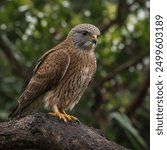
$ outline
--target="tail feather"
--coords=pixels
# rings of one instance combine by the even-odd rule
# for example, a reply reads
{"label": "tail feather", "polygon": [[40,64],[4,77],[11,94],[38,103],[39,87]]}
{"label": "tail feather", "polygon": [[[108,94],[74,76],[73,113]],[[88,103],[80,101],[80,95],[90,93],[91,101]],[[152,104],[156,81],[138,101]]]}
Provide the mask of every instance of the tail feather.
{"label": "tail feather", "polygon": [[36,111],[39,107],[41,103],[41,99],[39,98],[37,99],[33,101],[32,102],[30,98],[30,103],[26,103],[26,105],[24,105],[24,101],[22,98],[21,100],[15,108],[10,114],[8,117],[9,118],[12,120],[13,119],[17,119],[23,117]]}
{"label": "tail feather", "polygon": [[9,114],[8,118],[13,119],[17,116],[19,112],[18,111],[19,104],[18,104],[13,111]]}

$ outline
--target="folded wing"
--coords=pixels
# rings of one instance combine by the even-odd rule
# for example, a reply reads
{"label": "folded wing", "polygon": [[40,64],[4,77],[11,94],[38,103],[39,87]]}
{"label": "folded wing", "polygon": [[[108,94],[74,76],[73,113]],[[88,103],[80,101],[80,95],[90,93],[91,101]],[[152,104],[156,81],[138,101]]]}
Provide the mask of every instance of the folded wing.
{"label": "folded wing", "polygon": [[34,70],[34,73],[29,83],[19,99],[19,103],[18,104],[11,114],[10,113],[9,118],[13,118],[17,117],[22,116],[23,113],[29,113],[33,111],[32,109],[36,109],[36,107],[37,107],[35,103],[39,97],[51,89],[57,86],[65,74],[70,62],[70,58],[66,52],[59,50],[50,50],[41,57],[38,62],[37,65]]}

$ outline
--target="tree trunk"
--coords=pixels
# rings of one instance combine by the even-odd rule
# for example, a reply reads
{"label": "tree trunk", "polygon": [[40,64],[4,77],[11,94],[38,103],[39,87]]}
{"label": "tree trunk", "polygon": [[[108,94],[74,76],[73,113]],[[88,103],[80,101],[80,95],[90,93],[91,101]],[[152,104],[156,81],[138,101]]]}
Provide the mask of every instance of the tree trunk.
{"label": "tree trunk", "polygon": [[81,123],[73,122],[64,123],[64,122],[51,115],[46,114],[42,113],[34,113],[36,114],[29,115],[25,117],[20,119],[7,122],[0,123],[0,149],[5,149],[3,150],[12,149],[17,150],[21,149],[22,150],[26,149],[45,150],[101,150],[127,150],[127,149],[117,144],[106,139],[100,130],[85,126]]}

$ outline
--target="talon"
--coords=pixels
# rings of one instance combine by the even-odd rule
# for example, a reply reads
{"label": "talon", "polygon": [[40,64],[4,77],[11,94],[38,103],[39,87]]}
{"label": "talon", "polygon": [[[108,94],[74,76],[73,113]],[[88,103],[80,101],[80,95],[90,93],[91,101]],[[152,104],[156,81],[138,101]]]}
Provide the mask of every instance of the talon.
{"label": "talon", "polygon": [[68,121],[75,121],[79,122],[79,120],[75,117],[71,115],[66,114],[66,113],[63,109],[62,112],[61,110],[62,114],[64,114]]}
{"label": "talon", "polygon": [[71,115],[69,115],[71,119],[71,120],[79,122],[79,120],[75,117]]}
{"label": "talon", "polygon": [[67,120],[64,114],[63,114],[59,112],[51,112],[48,114],[52,115],[57,116],[59,119],[65,121],[63,122],[67,122]]}
{"label": "talon", "polygon": [[64,121],[65,122],[70,121],[74,121],[78,122],[79,125],[79,120],[75,117],[71,115],[65,114],[67,113],[63,110],[59,111],[61,112],[57,111],[59,112],[55,111],[57,112],[51,112],[48,114],[52,115],[57,116],[59,119]]}

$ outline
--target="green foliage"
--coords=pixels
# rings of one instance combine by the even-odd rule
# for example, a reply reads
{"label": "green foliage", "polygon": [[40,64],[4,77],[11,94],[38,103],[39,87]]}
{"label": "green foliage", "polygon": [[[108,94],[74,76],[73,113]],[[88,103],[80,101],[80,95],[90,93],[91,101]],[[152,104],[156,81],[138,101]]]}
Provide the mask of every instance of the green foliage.
{"label": "green foliage", "polygon": [[[98,127],[102,129],[107,137],[112,140],[131,149],[140,150],[145,150],[149,148],[149,95],[148,91],[149,85],[143,84],[148,81],[149,71],[149,1],[139,0],[135,1],[95,0],[94,1],[82,0],[78,1],[74,0],[21,0],[8,0],[0,2],[0,91],[0,120],[6,120],[9,113],[14,107],[18,99],[32,74],[33,68],[39,57],[45,52],[62,41],[66,36],[71,28],[75,25],[81,23],[91,23],[99,27],[101,31],[101,35],[98,42],[98,46],[95,52],[97,57],[98,68],[94,79],[77,106],[70,113],[78,117],[82,122],[91,126]],[[134,107],[129,107],[135,102],[141,102],[136,105],[134,111],[131,111]]]}
{"label": "green foliage", "polygon": [[134,147],[137,149],[148,149],[147,145],[143,138],[141,136],[138,130],[133,126],[131,122],[127,116],[118,112],[113,112],[115,113],[111,113],[110,119],[111,117],[111,122],[115,120],[116,122],[115,124],[119,125],[122,130],[124,133],[125,134],[126,134],[127,139],[133,146]]}

